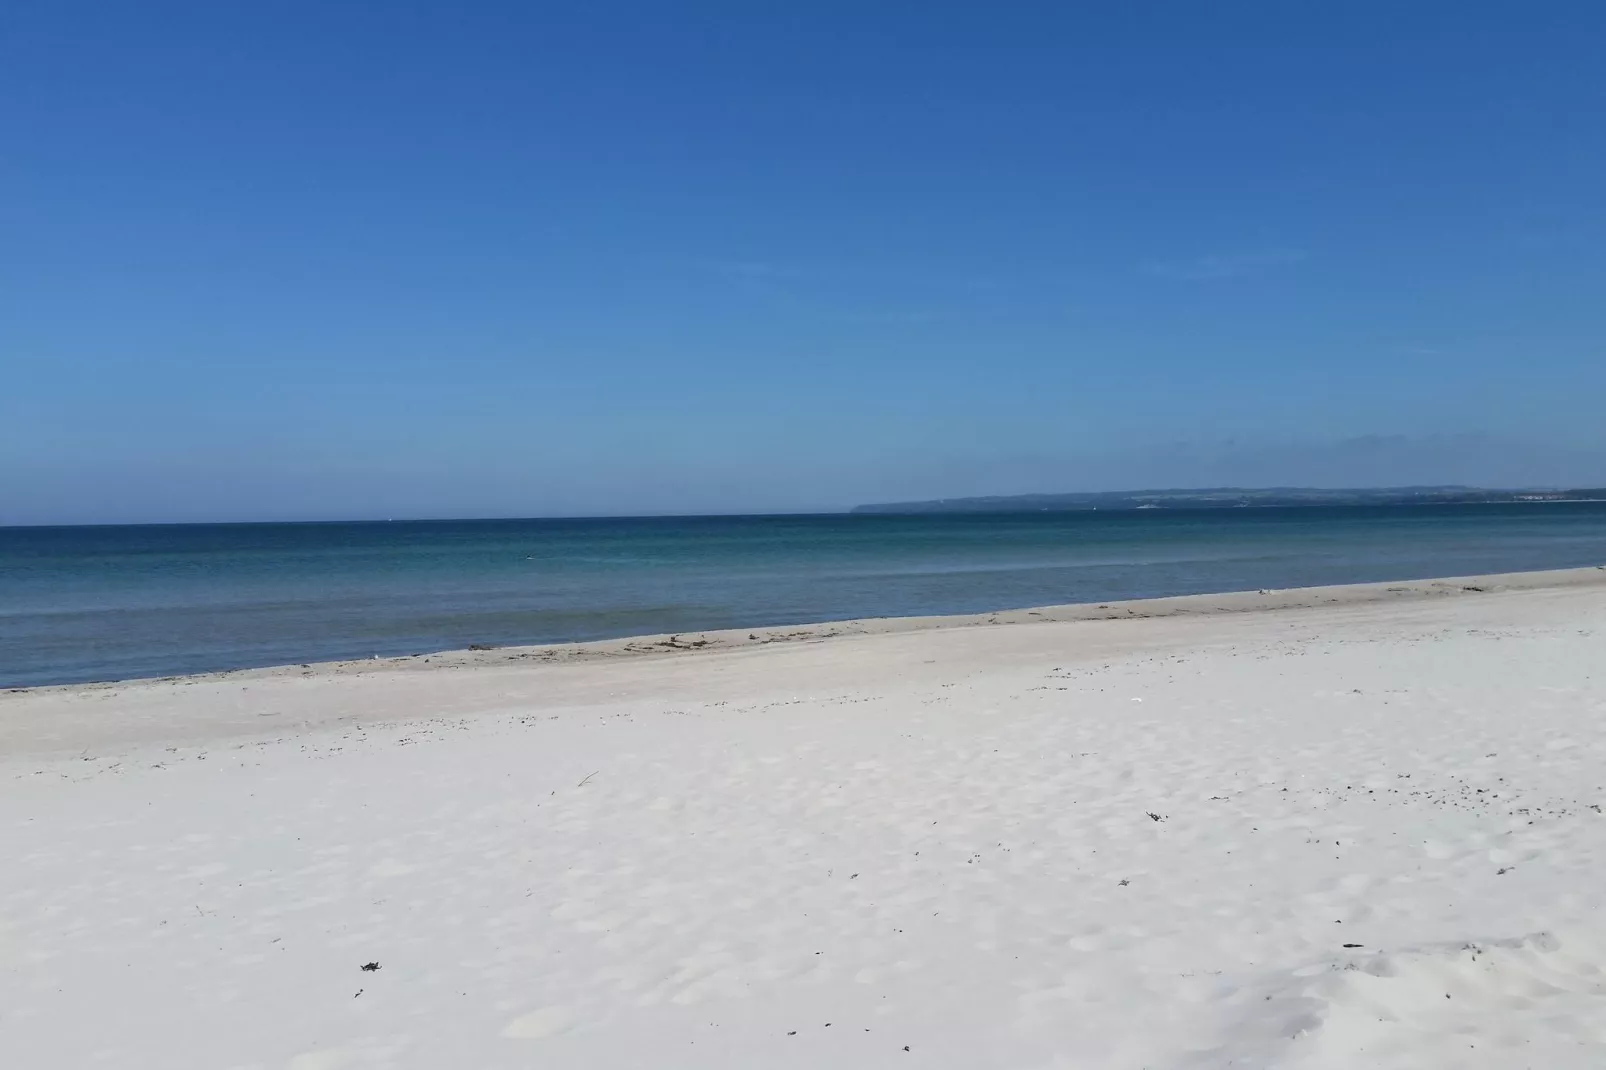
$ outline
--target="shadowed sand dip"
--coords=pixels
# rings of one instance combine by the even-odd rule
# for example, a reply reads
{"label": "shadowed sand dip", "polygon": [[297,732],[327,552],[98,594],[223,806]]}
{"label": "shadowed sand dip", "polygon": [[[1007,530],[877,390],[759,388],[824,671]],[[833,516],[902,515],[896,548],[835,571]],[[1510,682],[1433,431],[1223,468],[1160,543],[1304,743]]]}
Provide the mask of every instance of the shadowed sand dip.
{"label": "shadowed sand dip", "polygon": [[15,1066],[218,1067],[977,1067],[1600,1067],[1606,1055],[1606,570],[1594,569],[713,632],[273,668],[125,683],[51,687],[0,693],[0,1049]]}

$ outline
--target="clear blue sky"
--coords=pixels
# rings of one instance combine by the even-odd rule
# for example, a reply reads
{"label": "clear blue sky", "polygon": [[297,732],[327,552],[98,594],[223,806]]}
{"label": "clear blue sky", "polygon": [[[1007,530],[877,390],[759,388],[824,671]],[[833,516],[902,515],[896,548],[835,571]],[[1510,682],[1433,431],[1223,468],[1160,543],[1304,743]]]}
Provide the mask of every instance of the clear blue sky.
{"label": "clear blue sky", "polygon": [[1162,485],[1606,482],[1606,8],[1600,3],[617,4],[459,3],[11,3],[0,17],[0,522],[732,511],[846,506],[861,500]]}

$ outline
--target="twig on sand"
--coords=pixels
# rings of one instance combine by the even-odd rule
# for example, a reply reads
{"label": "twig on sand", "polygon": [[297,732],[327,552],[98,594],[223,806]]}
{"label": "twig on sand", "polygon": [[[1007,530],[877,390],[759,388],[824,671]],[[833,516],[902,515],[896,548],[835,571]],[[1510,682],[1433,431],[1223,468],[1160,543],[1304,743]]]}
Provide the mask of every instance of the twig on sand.
{"label": "twig on sand", "polygon": [[583,787],[594,777],[601,771],[595,771],[589,774],[578,783],[577,787]]}

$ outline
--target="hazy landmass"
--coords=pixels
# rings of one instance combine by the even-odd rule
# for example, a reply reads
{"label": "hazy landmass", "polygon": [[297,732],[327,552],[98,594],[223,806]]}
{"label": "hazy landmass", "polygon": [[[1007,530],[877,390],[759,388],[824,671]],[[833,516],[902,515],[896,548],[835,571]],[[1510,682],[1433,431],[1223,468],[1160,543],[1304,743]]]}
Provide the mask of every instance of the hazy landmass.
{"label": "hazy landmass", "polygon": [[1287,487],[1259,488],[1217,488],[1119,491],[970,497],[859,505],[851,512],[887,514],[1069,511],[1159,508],[1225,508],[1291,506],[1365,506],[1506,503],[1606,500],[1606,488],[1548,489],[1491,489],[1452,485],[1384,488],[1338,489]]}

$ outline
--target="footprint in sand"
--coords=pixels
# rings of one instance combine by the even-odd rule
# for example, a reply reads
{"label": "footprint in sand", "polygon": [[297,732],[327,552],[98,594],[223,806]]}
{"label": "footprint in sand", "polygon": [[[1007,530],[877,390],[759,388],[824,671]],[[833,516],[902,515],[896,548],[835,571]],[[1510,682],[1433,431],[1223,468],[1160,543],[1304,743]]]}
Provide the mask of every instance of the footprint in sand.
{"label": "footprint in sand", "polygon": [[328,1049],[324,1050],[306,1052],[293,1057],[287,1065],[287,1070],[338,1070],[349,1065],[350,1061],[348,1053],[339,1049]]}
{"label": "footprint in sand", "polygon": [[548,1006],[516,1017],[503,1028],[502,1036],[514,1039],[541,1039],[565,1032],[573,1027],[575,1020],[572,1012],[562,1006]]}

